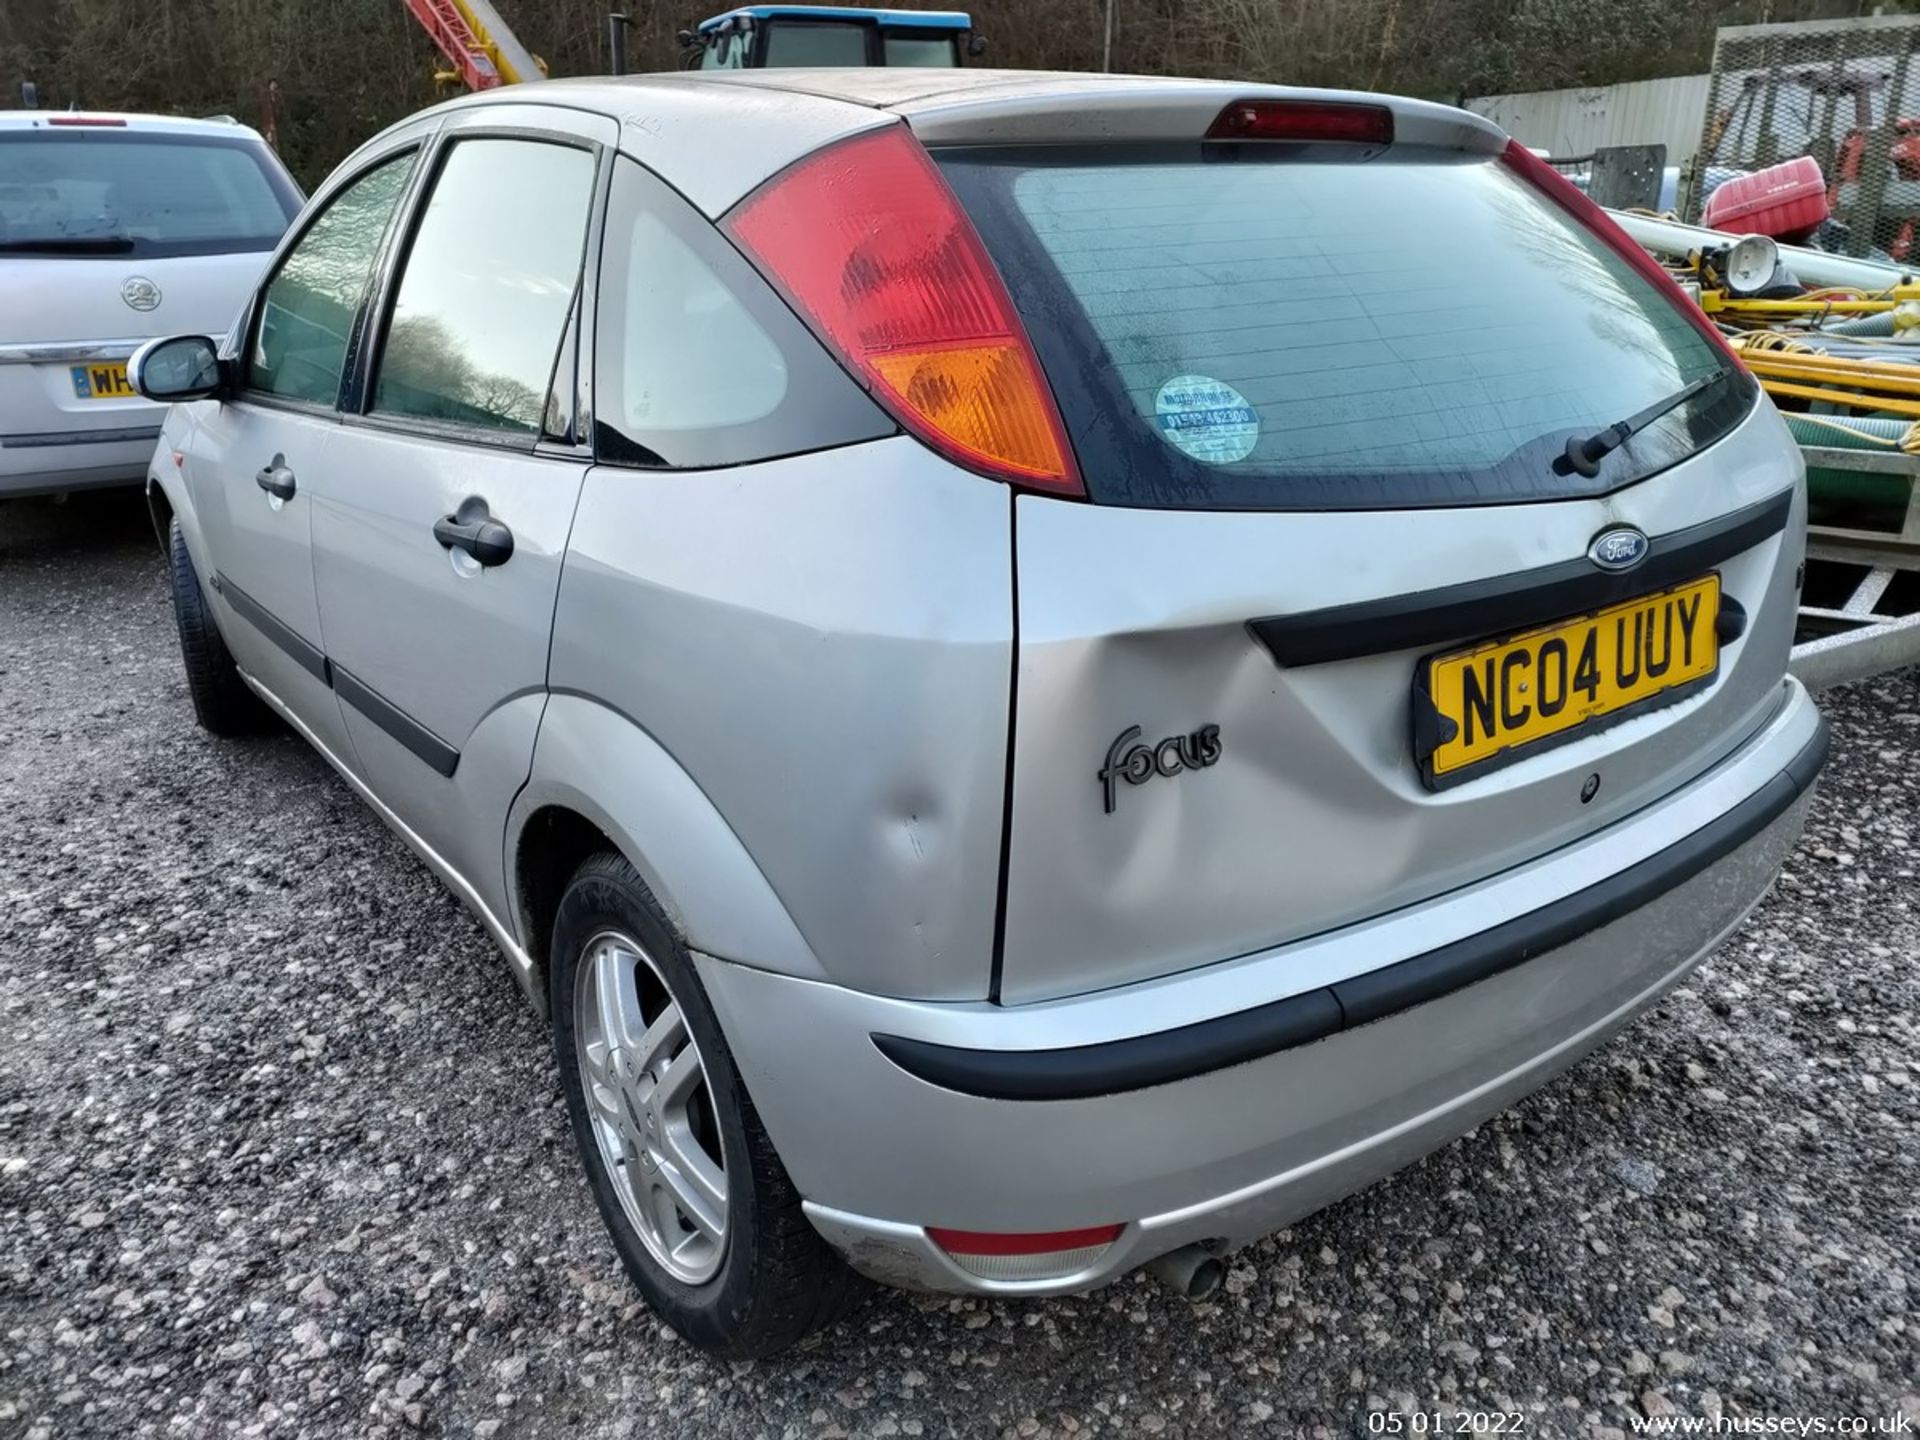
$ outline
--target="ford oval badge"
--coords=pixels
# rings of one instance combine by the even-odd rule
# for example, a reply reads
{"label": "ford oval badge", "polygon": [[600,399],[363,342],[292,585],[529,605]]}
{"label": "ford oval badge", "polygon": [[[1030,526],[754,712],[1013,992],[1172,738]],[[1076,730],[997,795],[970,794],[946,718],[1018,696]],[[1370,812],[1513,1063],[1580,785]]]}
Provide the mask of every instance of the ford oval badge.
{"label": "ford oval badge", "polygon": [[1630,526],[1621,526],[1605,530],[1595,537],[1588,549],[1588,556],[1597,567],[1610,572],[1622,572],[1633,568],[1643,561],[1649,552],[1650,542],[1642,532]]}

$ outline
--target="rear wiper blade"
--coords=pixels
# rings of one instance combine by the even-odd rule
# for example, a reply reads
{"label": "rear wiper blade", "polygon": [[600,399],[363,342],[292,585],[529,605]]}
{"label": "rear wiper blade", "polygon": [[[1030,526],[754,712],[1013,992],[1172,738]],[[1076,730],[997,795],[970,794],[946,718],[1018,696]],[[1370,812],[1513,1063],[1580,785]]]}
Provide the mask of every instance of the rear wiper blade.
{"label": "rear wiper blade", "polygon": [[90,253],[113,254],[129,252],[135,248],[135,241],[125,236],[71,237],[52,236],[26,239],[0,239],[0,253]]}
{"label": "rear wiper blade", "polygon": [[1599,474],[1599,461],[1637,432],[1700,393],[1717,385],[1734,373],[1733,368],[1727,367],[1701,377],[1631,416],[1588,436],[1568,440],[1564,456],[1565,463],[1574,472],[1586,478],[1593,478]]}

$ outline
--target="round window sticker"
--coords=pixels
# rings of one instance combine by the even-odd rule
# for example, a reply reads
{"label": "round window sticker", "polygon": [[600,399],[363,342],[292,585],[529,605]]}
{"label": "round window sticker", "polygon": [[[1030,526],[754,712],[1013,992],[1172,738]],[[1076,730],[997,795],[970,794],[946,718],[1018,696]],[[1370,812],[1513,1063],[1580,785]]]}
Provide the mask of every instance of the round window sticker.
{"label": "round window sticker", "polygon": [[1155,397],[1156,420],[1166,441],[1195,459],[1212,464],[1227,464],[1245,459],[1257,445],[1260,427],[1258,415],[1243,395],[1225,382],[1203,375],[1181,375],[1162,384]]}

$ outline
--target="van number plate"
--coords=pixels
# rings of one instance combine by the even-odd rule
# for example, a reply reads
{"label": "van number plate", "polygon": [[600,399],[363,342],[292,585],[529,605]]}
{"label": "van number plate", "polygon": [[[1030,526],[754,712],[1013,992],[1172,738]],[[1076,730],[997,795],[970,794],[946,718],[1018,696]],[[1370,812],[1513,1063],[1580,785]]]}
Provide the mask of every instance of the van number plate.
{"label": "van number plate", "polygon": [[127,368],[123,362],[70,366],[70,373],[76,397],[85,400],[105,400],[131,397],[136,394],[128,379]]}
{"label": "van number plate", "polygon": [[1479,770],[1677,700],[1708,682],[1719,667],[1720,576],[1714,575],[1515,636],[1429,657],[1420,663],[1414,704],[1429,711],[1423,729],[1435,738],[1430,753],[1420,757],[1424,780],[1435,790],[1460,782]]}

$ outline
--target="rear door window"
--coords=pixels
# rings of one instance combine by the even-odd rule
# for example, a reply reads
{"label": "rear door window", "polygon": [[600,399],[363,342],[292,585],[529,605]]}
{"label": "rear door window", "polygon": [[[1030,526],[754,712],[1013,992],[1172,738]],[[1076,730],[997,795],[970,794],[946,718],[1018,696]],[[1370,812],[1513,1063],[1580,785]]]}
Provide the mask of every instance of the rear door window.
{"label": "rear door window", "polygon": [[[596,165],[591,151],[563,144],[512,138],[474,138],[452,144],[425,204],[403,266],[378,367],[371,406],[375,412],[532,435],[542,424],[558,350],[579,281]],[[503,196],[539,196],[536,204],[503,203]]]}
{"label": "rear door window", "polygon": [[1039,347],[1094,499],[1116,504],[1208,508],[1357,508],[1497,502],[1601,492],[1666,467],[1726,432],[1753,403],[1744,377],[1710,388],[1631,440],[1592,481],[1555,471],[1568,439],[1604,427],[1719,369],[1724,360],[1683,313],[1607,245],[1500,164],[1486,158],[1389,156],[1366,163],[1311,163],[1296,157],[1248,157],[1254,146],[1127,150],[948,151],[939,159],[992,249]]}
{"label": "rear door window", "polygon": [[0,252],[147,258],[272,250],[301,205],[299,193],[256,142],[227,137],[144,134],[105,127],[82,132],[0,131]]}

